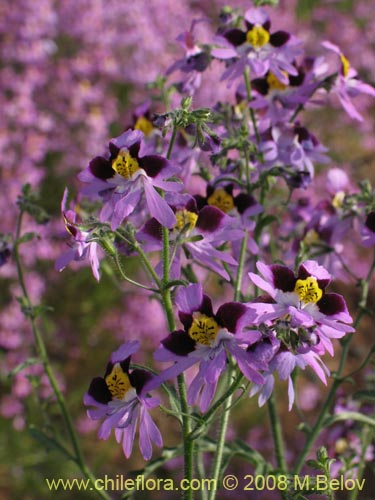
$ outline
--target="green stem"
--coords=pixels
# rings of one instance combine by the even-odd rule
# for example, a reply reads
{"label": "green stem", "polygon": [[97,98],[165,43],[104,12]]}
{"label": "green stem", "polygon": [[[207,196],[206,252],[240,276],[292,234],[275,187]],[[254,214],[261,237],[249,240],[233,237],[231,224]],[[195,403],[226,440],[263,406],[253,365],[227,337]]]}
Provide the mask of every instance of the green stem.
{"label": "green stem", "polygon": [[[221,468],[226,435],[229,420],[230,412],[229,410],[232,403],[233,393],[226,400],[223,406],[221,419],[217,442],[217,446],[216,451],[213,468],[212,474],[211,476],[214,481],[213,485],[214,484],[218,485],[220,480],[221,472]],[[214,500],[216,496],[216,488],[213,488],[210,492],[209,500]]]}
{"label": "green stem", "polygon": [[[180,374],[177,378],[182,416],[182,427],[184,451],[184,477],[189,485],[193,477],[193,452],[194,442],[190,440],[191,426],[191,421],[187,397],[184,374]],[[169,329],[174,332],[175,325],[171,295],[171,291],[168,285],[169,281],[170,261],[169,234],[168,228],[162,227],[163,247],[163,274],[161,292]],[[166,157],[170,159],[177,132],[177,127],[174,122],[171,139]],[[184,498],[187,500],[193,500],[193,490],[184,491]]]}
{"label": "green stem", "polygon": [[[244,77],[246,89],[248,105],[250,103],[252,99],[251,84],[249,76],[249,69],[247,66],[244,72]],[[258,144],[260,144],[260,137],[257,125],[255,114],[253,109],[249,108],[250,115],[253,126],[257,141]]]}
{"label": "green stem", "polygon": [[[356,477],[358,481],[362,480],[363,475],[366,464],[366,453],[372,441],[373,437],[373,431],[371,431],[370,427],[366,426],[362,433],[362,440],[361,455],[357,470],[357,475]],[[349,495],[349,500],[356,500],[359,492],[359,488],[354,488]]]}
{"label": "green stem", "polygon": [[274,395],[272,394],[267,403],[270,421],[271,430],[273,438],[277,465],[281,472],[283,473],[287,472],[287,465],[285,460],[284,445],[281,426],[280,421],[278,417],[277,412]]}
{"label": "green stem", "polygon": [[[16,238],[16,243],[14,247],[14,257],[16,264],[19,282],[21,287],[26,307],[30,312],[29,316],[37,351],[43,365],[45,373],[48,379],[62,414],[66,427],[74,452],[74,460],[85,477],[90,480],[93,485],[95,485],[95,477],[86,464],[75,431],[64,397],[59,387],[51,365],[49,359],[44,341],[37,325],[33,312],[33,307],[27,289],[24,278],[23,270],[17,242],[21,235],[23,212],[20,212],[17,223]],[[105,491],[96,489],[96,493],[104,500],[111,500]]]}
{"label": "green stem", "polygon": [[[320,433],[327,415],[336,395],[337,390],[343,380],[341,377],[345,366],[349,351],[350,344],[354,334],[352,333],[346,336],[342,342],[342,354],[340,360],[338,369],[336,373],[335,378],[318,418],[308,437],[296,463],[294,470],[294,474],[298,474],[302,468],[306,457],[315,441]],[[375,255],[374,260],[366,278],[362,283],[362,287],[361,298],[359,304],[360,308],[353,324],[354,329],[358,328],[359,323],[366,311],[366,307],[369,290],[369,284],[372,278],[373,273],[375,269]]]}

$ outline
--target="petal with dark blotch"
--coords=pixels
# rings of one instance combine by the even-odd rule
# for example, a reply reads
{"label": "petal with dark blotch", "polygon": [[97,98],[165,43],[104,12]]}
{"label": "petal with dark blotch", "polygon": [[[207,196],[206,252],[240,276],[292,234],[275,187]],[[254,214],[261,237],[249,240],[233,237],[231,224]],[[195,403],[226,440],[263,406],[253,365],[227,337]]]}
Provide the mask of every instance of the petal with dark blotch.
{"label": "petal with dark blotch", "polygon": [[235,46],[238,46],[243,44],[246,40],[246,33],[239,29],[233,29],[226,31],[223,35],[223,37],[230,43]]}
{"label": "petal with dark blotch", "polygon": [[144,224],[143,229],[142,231],[148,235],[156,239],[161,241],[162,239],[162,227],[160,223],[154,218],[152,218]]}
{"label": "petal with dark blotch", "polygon": [[131,384],[136,390],[137,394],[140,394],[142,390],[146,383],[150,381],[152,379],[152,375],[148,372],[146,370],[140,369],[134,369],[129,375],[129,379]]}
{"label": "petal with dark blotch", "polygon": [[212,306],[212,302],[209,296],[208,296],[204,294],[203,297],[203,299],[200,307],[199,310],[202,314],[204,314],[209,317],[214,317],[213,309]]}
{"label": "petal with dark blotch", "polygon": [[213,232],[219,228],[222,221],[226,216],[221,210],[213,206],[205,206],[200,210],[196,226],[198,228],[202,231]]}
{"label": "petal with dark blotch", "polygon": [[132,158],[134,158],[138,159],[138,156],[140,148],[141,143],[142,142],[138,141],[136,142],[128,148],[130,154]]}
{"label": "petal with dark blotch", "polygon": [[95,399],[98,403],[106,404],[112,400],[112,396],[105,381],[103,377],[97,377],[92,380],[88,390],[88,394]]}
{"label": "petal with dark blotch", "polygon": [[266,79],[267,78],[256,78],[251,81],[251,87],[256,90],[259,94],[263,95],[267,95],[267,94],[269,90],[269,85]]}
{"label": "petal with dark blotch", "polygon": [[290,292],[294,291],[296,280],[294,274],[288,267],[276,264],[270,266],[273,276],[273,283],[275,288],[281,290],[285,292]]}
{"label": "petal with dark blotch", "polygon": [[286,43],[287,43],[290,38],[290,34],[288,32],[282,31],[278,31],[274,33],[273,33],[270,38],[270,44],[275,47],[279,47],[282,46]]}
{"label": "petal with dark blotch", "polygon": [[236,333],[237,324],[239,320],[247,311],[247,307],[243,304],[235,302],[226,303],[219,307],[215,318],[220,325],[225,327],[228,331],[232,333]]}
{"label": "petal with dark blotch", "polygon": [[367,216],[366,218],[365,225],[368,229],[374,233],[375,233],[375,212],[370,212]]}
{"label": "petal with dark blotch", "polygon": [[138,163],[141,168],[145,170],[147,175],[152,178],[157,176],[168,164],[168,160],[167,160],[161,156],[157,155],[147,155],[149,156],[144,156],[138,159]]}
{"label": "petal with dark blotch", "polygon": [[115,175],[115,171],[112,168],[110,161],[103,157],[99,156],[90,161],[89,169],[94,176],[99,179],[104,180],[111,178]]}
{"label": "petal with dark blotch", "polygon": [[306,260],[299,266],[298,273],[298,279],[307,279],[310,275],[316,278],[319,286],[323,291],[331,281],[331,275],[323,266],[319,265],[316,261],[310,260]]}
{"label": "petal with dark blotch", "polygon": [[336,293],[327,293],[316,303],[322,313],[329,316],[341,313],[348,313],[344,298],[340,295]]}
{"label": "petal with dark blotch", "polygon": [[173,332],[161,342],[165,349],[170,351],[179,356],[187,356],[189,353],[194,351],[196,343],[185,331],[179,330]]}
{"label": "petal with dark blotch", "polygon": [[245,193],[239,193],[234,199],[234,203],[237,209],[240,214],[244,213],[248,208],[255,206],[259,205],[258,204],[254,197]]}

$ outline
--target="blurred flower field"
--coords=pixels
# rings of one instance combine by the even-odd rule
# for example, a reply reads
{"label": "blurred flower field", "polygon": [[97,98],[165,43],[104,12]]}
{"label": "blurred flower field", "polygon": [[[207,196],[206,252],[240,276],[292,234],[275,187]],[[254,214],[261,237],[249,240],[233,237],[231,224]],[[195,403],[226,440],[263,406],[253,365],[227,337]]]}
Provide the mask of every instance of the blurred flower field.
{"label": "blurred flower field", "polygon": [[[219,418],[203,420],[213,404],[225,393],[224,365],[238,364],[242,374],[236,387],[230,421],[226,423],[226,443],[236,443],[216,461],[238,478],[258,471],[255,449],[280,473],[285,465],[312,474],[302,463],[310,458],[319,470],[325,458],[315,456],[321,445],[333,460],[330,475],[365,478],[364,489],[355,496],[349,491],[324,492],[323,499],[371,500],[374,489],[374,349],[375,147],[375,5],[367,0],[285,0],[254,3],[266,10],[252,10],[253,2],[239,0],[227,9],[225,0],[138,0],[134,2],[115,0],[5,0],[0,6],[1,193],[0,258],[0,495],[2,499],[99,498],[94,491],[49,491],[44,478],[75,478],[115,476],[142,470],[151,457],[146,435],[154,441],[150,477],[181,478],[187,467],[186,436],[181,454],[181,424],[162,397],[162,406],[142,392],[145,387],[152,391],[189,368],[196,378],[187,398],[195,409],[189,425],[181,416],[183,433],[195,423],[207,431],[196,475],[208,477],[219,434]],[[142,426],[132,448],[124,426],[108,421],[123,441],[124,451],[114,438],[98,439],[99,424],[85,406],[94,405],[103,419],[114,400],[124,402],[129,388],[137,393],[138,408],[123,406],[124,416],[139,411]],[[209,349],[223,330],[224,347],[214,368],[209,364],[206,350],[192,362],[188,355],[199,343]],[[284,463],[275,457],[275,411],[286,441]],[[310,450],[300,453],[324,405],[325,418]],[[250,498],[294,500],[316,496],[279,496],[273,491],[255,491]],[[180,493],[137,491],[133,498],[181,498]],[[249,172],[235,184],[229,184],[243,155]],[[169,230],[171,265],[167,275],[157,254],[164,254]],[[249,498],[248,492],[219,490],[215,498]],[[277,53],[265,70],[261,59],[264,46]],[[138,364],[160,371],[159,378],[138,370]],[[271,100],[293,82],[294,94]],[[240,326],[250,317],[254,326],[241,337]],[[178,192],[181,178],[195,197]],[[128,388],[117,398],[117,375]],[[186,345],[176,347],[175,329],[185,338]],[[215,216],[223,224],[220,230],[210,228]],[[278,170],[280,161],[297,167]],[[122,492],[108,492],[109,498],[122,498]],[[171,318],[171,295],[178,326]],[[236,134],[246,142],[229,143]],[[344,351],[346,365],[341,367],[340,352]],[[196,498],[214,500],[199,491]],[[204,371],[215,372],[208,383]],[[168,373],[163,362],[175,363]],[[303,59],[300,43],[310,58]],[[142,260],[142,250],[152,257]]]}

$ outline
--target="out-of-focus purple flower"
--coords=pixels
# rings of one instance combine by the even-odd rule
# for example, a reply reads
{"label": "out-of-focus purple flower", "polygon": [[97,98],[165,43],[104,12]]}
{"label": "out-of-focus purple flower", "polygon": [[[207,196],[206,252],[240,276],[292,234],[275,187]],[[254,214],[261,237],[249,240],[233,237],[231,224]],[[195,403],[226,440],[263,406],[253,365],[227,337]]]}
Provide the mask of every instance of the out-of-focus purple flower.
{"label": "out-of-focus purple flower", "polygon": [[160,155],[148,155],[140,156],[143,134],[140,130],[129,130],[110,141],[107,155],[95,157],[90,163],[89,167],[79,174],[79,179],[88,184],[81,192],[87,195],[99,195],[105,202],[100,215],[101,221],[106,222],[110,221],[113,230],[117,229],[124,219],[134,212],[144,193],[148,208],[152,216],[164,226],[171,227],[177,222],[172,210],[155,188],[175,192],[181,189],[181,184],[166,180],[178,171],[178,167],[173,167],[171,163]]}
{"label": "out-of-focus purple flower", "polygon": [[331,92],[337,95],[344,109],[348,114],[352,118],[359,121],[363,121],[363,118],[353,104],[351,99],[362,93],[375,97],[375,88],[370,85],[365,83],[358,79],[358,73],[350,65],[348,60],[341,51],[339,47],[325,40],[322,44],[325,48],[332,51],[338,55],[340,59],[340,69],[334,84],[331,90]]}
{"label": "out-of-focus purple flower", "polygon": [[328,163],[328,158],[325,154],[327,150],[323,145],[321,145],[317,138],[304,127],[297,123],[293,125],[280,124],[271,128],[264,136],[264,141],[261,145],[261,150],[264,154],[264,161],[258,165],[259,169],[276,167],[280,169],[283,176],[288,184],[293,188],[306,188],[311,182],[314,176],[314,166],[313,162]]}
{"label": "out-of-focus purple flower", "polygon": [[72,247],[56,260],[55,267],[58,271],[62,271],[72,260],[76,261],[89,260],[93,274],[96,280],[99,281],[100,277],[99,271],[98,244],[94,241],[90,241],[91,236],[89,232],[78,229],[78,215],[73,209],[67,209],[67,203],[68,191],[66,187],[61,204],[61,209],[65,224],[66,229],[73,239]]}
{"label": "out-of-focus purple flower", "polygon": [[366,217],[366,219],[361,231],[362,242],[363,246],[367,247],[371,247],[375,245],[375,211],[371,211]]}
{"label": "out-of-focus purple flower", "polygon": [[157,385],[164,381],[175,377],[199,362],[198,373],[190,384],[188,391],[188,404],[195,404],[200,396],[200,411],[206,411],[214,395],[220,375],[227,367],[228,352],[237,363],[240,370],[251,381],[259,384],[263,383],[263,378],[257,370],[267,368],[264,364],[253,362],[245,349],[258,340],[262,334],[256,330],[245,330],[245,326],[251,325],[253,313],[243,304],[236,302],[231,302],[221,305],[215,314],[212,308],[211,298],[204,294],[200,284],[192,284],[187,287],[180,289],[176,297],[180,320],[184,326],[184,330],[178,330],[173,332],[161,342],[162,346],[156,351],[154,356],[157,361],[172,361],[176,363],[161,373],[153,383]]}
{"label": "out-of-focus purple flower", "polygon": [[108,439],[112,429],[115,429],[115,436],[118,443],[122,442],[123,452],[128,459],[131,455],[137,426],[139,420],[139,445],[142,456],[146,461],[152,457],[152,442],[158,446],[162,446],[162,436],[149,414],[149,410],[159,405],[159,399],[147,397],[145,386],[152,376],[144,370],[139,369],[129,370],[131,356],[139,349],[139,341],[125,342],[118,350],[113,353],[107,366],[104,377],[97,377],[93,379],[87,392],[84,397],[85,406],[94,406],[94,409],[88,409],[87,413],[89,418],[93,420],[105,419],[98,431],[99,439]]}
{"label": "out-of-focus purple flower", "polygon": [[169,75],[175,71],[179,70],[186,75],[184,79],[176,85],[180,92],[192,95],[201,84],[201,74],[206,70],[210,63],[211,58],[208,52],[197,45],[193,32],[196,24],[205,20],[196,20],[192,22],[190,30],[180,34],[177,38],[177,40],[185,51],[185,56],[174,63],[168,68],[166,74]]}
{"label": "out-of-focus purple flower", "polygon": [[268,15],[264,9],[251,8],[245,14],[246,32],[236,27],[223,31],[220,35],[226,47],[212,50],[212,55],[217,58],[228,61],[228,67],[221,78],[231,81],[242,76],[245,69],[249,65],[253,77],[262,77],[270,70],[281,83],[288,84],[287,74],[294,75],[299,74],[293,63],[296,57],[301,54],[301,43],[289,33],[284,31],[270,32],[271,23]]}
{"label": "out-of-focus purple flower", "polygon": [[11,256],[13,248],[10,237],[9,236],[0,234],[0,267],[1,267],[6,264],[9,259]]}

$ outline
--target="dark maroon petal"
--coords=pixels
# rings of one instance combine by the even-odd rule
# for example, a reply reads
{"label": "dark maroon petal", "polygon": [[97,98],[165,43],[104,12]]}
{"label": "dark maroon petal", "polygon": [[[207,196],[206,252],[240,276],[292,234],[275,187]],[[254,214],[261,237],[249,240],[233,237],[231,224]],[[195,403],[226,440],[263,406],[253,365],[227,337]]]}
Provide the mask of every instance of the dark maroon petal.
{"label": "dark maroon petal", "polygon": [[109,145],[109,149],[111,157],[111,159],[115,159],[117,157],[120,150],[121,149],[112,142],[110,142]]}
{"label": "dark maroon petal", "polygon": [[290,292],[294,291],[296,280],[294,274],[288,267],[276,264],[270,266],[271,270],[273,274],[273,283],[275,288],[281,290],[285,292]]}
{"label": "dark maroon petal", "polygon": [[258,296],[251,301],[253,303],[271,303],[273,304],[277,302],[269,295],[261,295],[259,296]]}
{"label": "dark maroon petal", "polygon": [[347,312],[346,304],[344,299],[341,295],[334,293],[327,293],[323,295],[320,301],[317,302],[320,312],[328,316],[337,314],[343,312]]}
{"label": "dark maroon petal", "polygon": [[210,57],[207,53],[203,52],[201,52],[201,53],[190,56],[187,60],[188,67],[190,68],[188,71],[194,70],[199,72],[203,72],[208,66],[210,62]]}
{"label": "dark maroon petal", "polygon": [[188,212],[198,213],[197,203],[195,198],[192,198],[187,202],[186,206],[186,210],[190,211]]}
{"label": "dark maroon petal", "polygon": [[269,32],[271,27],[271,22],[272,21],[268,20],[264,22],[263,25],[262,25],[265,30]]}
{"label": "dark maroon petal", "polygon": [[247,310],[246,306],[243,304],[235,302],[230,302],[222,305],[218,310],[215,318],[220,325],[228,329],[228,332],[235,333],[238,320],[244,315]]}
{"label": "dark maroon petal", "polygon": [[303,141],[307,141],[311,140],[311,135],[306,127],[303,127],[299,125],[296,125],[294,128],[294,133],[297,134],[299,142],[301,143]]}
{"label": "dark maroon petal", "polygon": [[130,356],[124,360],[120,362],[120,365],[122,369],[125,373],[128,373],[130,364],[130,360],[131,358]]}
{"label": "dark maroon petal", "polygon": [[145,370],[141,369],[134,369],[129,375],[129,379],[131,384],[136,390],[137,394],[139,394],[142,390],[146,383],[153,378],[151,374]]}
{"label": "dark maroon petal", "polygon": [[185,330],[188,331],[192,324],[193,320],[192,314],[181,312],[183,311],[179,311],[178,314],[179,318],[181,322],[184,326]]}
{"label": "dark maroon petal", "polygon": [[148,155],[138,159],[139,166],[144,169],[149,177],[156,177],[168,164],[168,160],[158,155]]}
{"label": "dark maroon petal", "polygon": [[295,75],[289,75],[289,85],[292,86],[299,86],[303,84],[305,77],[305,73],[303,69],[301,68],[297,68],[298,70],[298,74],[294,76]]}
{"label": "dark maroon petal", "polygon": [[270,36],[270,44],[275,47],[279,47],[285,44],[290,39],[290,35],[288,32],[282,31],[277,31]]}
{"label": "dark maroon petal", "polygon": [[97,377],[92,380],[88,390],[88,394],[99,403],[106,404],[112,400],[112,396],[105,381],[103,377]]}
{"label": "dark maroon petal", "polygon": [[375,212],[370,212],[367,216],[366,218],[365,225],[369,230],[375,233]]}
{"label": "dark maroon petal", "polygon": [[115,175],[115,171],[112,169],[111,162],[103,157],[99,156],[90,161],[89,168],[93,175],[98,178],[104,180],[111,178]]}
{"label": "dark maroon petal", "polygon": [[199,312],[209,317],[214,317],[213,309],[212,306],[212,302],[209,296],[208,296],[204,294],[203,296],[202,303],[199,309]]}
{"label": "dark maroon petal", "polygon": [[130,154],[132,158],[134,158],[138,159],[139,149],[140,151],[140,141],[138,141],[136,142],[128,148]]}
{"label": "dark maroon petal", "polygon": [[234,28],[236,29],[227,30],[223,35],[225,39],[226,38],[232,45],[237,46],[242,45],[246,40],[246,33],[239,29]]}
{"label": "dark maroon petal", "polygon": [[200,195],[194,195],[194,197],[196,204],[198,210],[201,210],[203,207],[207,205],[207,203],[206,198]]}
{"label": "dark maroon petal", "polygon": [[253,80],[252,80],[251,84],[252,88],[256,90],[259,94],[263,95],[267,95],[269,90],[269,85],[266,79],[264,78],[257,78]]}
{"label": "dark maroon petal", "polygon": [[248,208],[253,206],[257,204],[257,203],[254,197],[245,193],[241,193],[234,198],[234,203],[237,209],[240,214],[244,213]]}
{"label": "dark maroon petal", "polygon": [[203,231],[212,232],[216,231],[219,228],[222,221],[225,216],[224,212],[217,208],[213,206],[205,206],[200,210],[196,226]]}
{"label": "dark maroon petal", "polygon": [[114,365],[115,364],[110,361],[111,362],[108,362],[104,376],[105,379],[112,371]]}
{"label": "dark maroon petal", "polygon": [[171,333],[168,337],[161,341],[162,345],[168,350],[179,356],[187,356],[189,353],[194,351],[196,343],[185,331],[179,330]]}
{"label": "dark maroon petal", "polygon": [[143,229],[142,231],[157,240],[162,240],[162,227],[160,223],[154,218],[152,218],[144,224]]}

